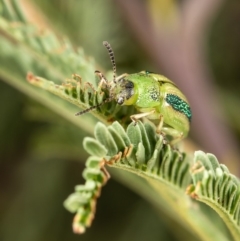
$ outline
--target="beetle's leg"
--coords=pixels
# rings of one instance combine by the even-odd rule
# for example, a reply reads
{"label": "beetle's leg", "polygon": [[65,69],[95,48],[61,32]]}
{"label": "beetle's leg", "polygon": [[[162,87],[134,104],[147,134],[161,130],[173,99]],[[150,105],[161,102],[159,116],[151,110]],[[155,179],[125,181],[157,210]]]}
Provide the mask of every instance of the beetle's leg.
{"label": "beetle's leg", "polygon": [[109,87],[109,84],[107,79],[106,78],[100,71],[96,70],[95,73],[98,77],[99,77],[100,81],[98,85],[98,86],[101,90],[102,86],[107,87]]}
{"label": "beetle's leg", "polygon": [[165,136],[165,132],[161,130],[165,129],[163,127],[164,122],[164,118],[163,115],[160,115],[159,119],[160,119],[159,123],[156,129],[156,133],[162,135],[163,137],[163,143],[166,144],[167,144],[167,141]]}
{"label": "beetle's leg", "polygon": [[116,78],[116,82],[117,82],[121,79],[127,76],[129,74],[125,73],[117,77]]}
{"label": "beetle's leg", "polygon": [[178,142],[183,138],[183,132],[180,132],[180,131],[170,127],[163,127],[162,130],[163,133],[169,135],[173,137],[173,138],[170,142],[169,144],[172,146]]}
{"label": "beetle's leg", "polygon": [[133,115],[130,116],[131,119],[134,123],[135,126],[138,121],[140,119],[147,116],[152,114],[155,113],[155,110],[151,110],[153,111],[141,113]]}
{"label": "beetle's leg", "polygon": [[181,132],[179,136],[178,136],[170,142],[170,145],[174,145],[178,142],[183,138],[183,133]]}
{"label": "beetle's leg", "polygon": [[158,134],[162,134],[161,133],[163,127],[164,119],[163,115],[160,115],[160,120],[158,125],[156,131]]}
{"label": "beetle's leg", "polygon": [[109,86],[114,88],[115,84],[121,79],[127,76],[129,74],[125,73],[119,76],[117,76],[115,80],[110,81]]}

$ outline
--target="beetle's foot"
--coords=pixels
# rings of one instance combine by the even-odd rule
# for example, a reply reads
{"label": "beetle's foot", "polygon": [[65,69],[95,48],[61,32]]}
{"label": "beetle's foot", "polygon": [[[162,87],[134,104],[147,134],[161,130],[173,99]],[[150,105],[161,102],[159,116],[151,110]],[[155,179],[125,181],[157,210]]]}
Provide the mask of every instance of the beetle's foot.
{"label": "beetle's foot", "polygon": [[183,161],[183,153],[181,152],[180,151],[176,146],[174,147],[173,145],[172,148],[174,151],[178,153],[179,157],[179,161]]}
{"label": "beetle's foot", "polygon": [[164,133],[160,131],[161,132],[156,131],[157,134],[162,136],[163,138],[163,144],[165,145],[169,143],[166,137],[165,133]]}
{"label": "beetle's foot", "polygon": [[176,144],[175,145],[170,142],[171,143],[168,143],[173,151],[176,153],[177,153],[177,154],[179,157],[179,161],[182,161],[183,159],[183,153],[181,152]]}
{"label": "beetle's foot", "polygon": [[131,118],[134,126],[136,126],[138,122],[138,120]]}
{"label": "beetle's foot", "polygon": [[168,144],[168,142],[164,136],[162,137],[164,137],[163,140],[163,144],[166,145]]}

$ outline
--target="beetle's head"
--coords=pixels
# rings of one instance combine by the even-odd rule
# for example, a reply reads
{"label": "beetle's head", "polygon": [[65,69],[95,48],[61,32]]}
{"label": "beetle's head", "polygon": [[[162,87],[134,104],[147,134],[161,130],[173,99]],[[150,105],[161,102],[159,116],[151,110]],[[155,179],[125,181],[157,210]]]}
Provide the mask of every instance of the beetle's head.
{"label": "beetle's head", "polygon": [[124,76],[116,80],[115,84],[112,87],[110,91],[110,95],[113,96],[113,97],[119,105],[133,105],[136,101],[137,91],[136,87],[132,81],[128,79],[128,75],[124,75]]}

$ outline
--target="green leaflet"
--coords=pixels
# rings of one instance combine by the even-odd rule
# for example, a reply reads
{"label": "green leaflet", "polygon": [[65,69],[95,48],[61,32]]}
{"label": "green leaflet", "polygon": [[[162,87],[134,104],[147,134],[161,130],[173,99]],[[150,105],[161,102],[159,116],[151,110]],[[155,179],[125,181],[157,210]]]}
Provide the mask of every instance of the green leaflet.
{"label": "green leaflet", "polygon": [[94,133],[96,139],[87,137],[84,139],[84,148],[92,155],[87,161],[83,176],[86,181],[85,185],[78,185],[74,193],[70,195],[64,204],[69,211],[77,213],[74,220],[73,226],[73,230],[78,233],[83,233],[86,227],[90,226],[95,211],[96,199],[99,195],[102,186],[109,177],[104,167],[106,164],[113,167],[124,169],[142,176],[147,176],[154,179],[160,179],[165,178],[165,182],[170,182],[177,188],[185,190],[186,186],[189,181],[190,176],[187,171],[189,168],[189,162],[185,159],[185,155],[180,154],[178,151],[174,151],[167,145],[163,145],[163,140],[162,136],[155,133],[155,128],[152,124],[139,122],[136,126],[133,123],[129,125],[126,132],[118,122],[114,122],[113,124],[107,127],[101,123],[96,124]]}
{"label": "green leaflet", "polygon": [[77,185],[75,188],[75,192],[69,196],[67,200],[64,202],[64,206],[71,212],[76,213],[74,220],[73,227],[73,231],[77,233],[84,233],[86,228],[90,226],[94,217],[96,206],[96,200],[99,196],[101,191],[102,186],[105,184],[108,178],[105,173],[102,169],[102,160],[101,158],[90,156],[87,161],[86,167],[83,173],[83,177],[86,181],[84,185]]}
{"label": "green leaflet", "polygon": [[[212,232],[217,240],[229,240],[222,231],[217,229],[212,221],[207,219],[204,213],[194,207],[198,204],[192,202],[185,193],[185,189],[193,197],[204,202],[211,207],[215,205],[217,209],[213,207],[225,221],[230,222],[229,228],[236,240],[237,235],[233,231],[239,227],[239,198],[240,200],[238,179],[230,174],[225,166],[219,164],[217,160],[213,155],[200,152],[196,152],[195,157],[195,164],[192,166],[185,154],[173,149],[168,145],[164,144],[162,136],[156,134],[154,126],[150,123],[143,123],[139,121],[136,126],[132,123],[128,126],[126,132],[118,122],[115,122],[111,125],[107,127],[99,122],[95,127],[95,138],[86,137],[84,141],[84,146],[88,153],[96,155],[87,160],[84,176],[86,183],[79,189],[66,200],[65,205],[69,210],[76,213],[73,225],[74,232],[80,233],[84,232],[86,228],[90,226],[95,213],[96,199],[99,195],[100,189],[109,177],[104,165],[106,165],[128,171],[141,176],[148,182],[149,188],[153,188],[158,199],[158,205],[162,206],[169,215],[172,216],[188,229],[194,231],[203,240],[212,240]],[[88,181],[95,183],[91,191],[87,193],[87,199],[85,190]],[[232,217],[231,219],[225,220],[224,216],[227,210]],[[209,173],[206,174],[203,167],[207,169]],[[75,193],[79,201],[76,202]],[[219,185],[213,190],[214,185]],[[220,194],[223,199],[218,199]],[[191,177],[189,170],[191,170],[192,180]],[[231,178],[231,186],[229,183]],[[222,181],[218,178],[221,177]]]}
{"label": "green leaflet", "polygon": [[205,203],[214,209],[222,218],[228,227],[233,236],[235,240],[239,240],[240,234],[240,183],[238,179],[228,171],[227,167],[223,164],[219,164],[215,156],[211,154],[206,154],[201,151],[196,151],[194,159],[194,164],[191,170],[191,174],[193,181],[192,187],[189,187],[189,194],[193,197],[200,201]]}

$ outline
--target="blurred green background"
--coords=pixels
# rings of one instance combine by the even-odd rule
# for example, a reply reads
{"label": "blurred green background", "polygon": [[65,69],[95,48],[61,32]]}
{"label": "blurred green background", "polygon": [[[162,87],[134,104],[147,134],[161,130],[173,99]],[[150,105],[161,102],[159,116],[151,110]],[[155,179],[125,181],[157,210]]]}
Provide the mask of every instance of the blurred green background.
{"label": "blurred green background", "polygon": [[[106,40],[111,43],[115,53],[118,75],[125,72],[132,73],[145,69],[170,76],[178,75],[177,66],[181,69],[180,73],[187,71],[178,79],[183,80],[185,75],[192,79],[192,84],[174,79],[184,91],[192,104],[194,116],[203,116],[203,120],[195,118],[191,137],[201,149],[215,153],[234,172],[239,174],[239,165],[240,121],[240,2],[236,0],[217,2],[207,18],[203,13],[199,18],[201,8],[191,8],[189,1],[169,1],[168,5],[160,1],[136,1],[84,0],[52,0],[20,1],[29,19],[41,28],[51,28],[60,38],[68,37],[75,47],[81,46],[87,55],[94,57],[101,70],[111,69],[111,64],[106,50],[102,45],[102,41]],[[197,240],[162,214],[157,213],[147,202],[121,184],[112,179],[104,188],[97,206],[97,213],[91,229],[81,236],[74,235],[71,229],[72,215],[64,209],[62,203],[73,190],[74,185],[84,182],[81,175],[87,155],[82,148],[82,140],[87,134],[58,115],[20,92],[6,83],[4,79],[0,83],[0,144],[1,184],[0,201],[1,212],[0,221],[0,240],[5,241],[101,240]],[[189,52],[180,59],[178,54],[186,51],[167,51],[164,47],[167,41],[173,44],[179,41],[174,38],[176,29],[180,29],[180,36],[186,34],[182,41],[188,43],[187,35],[195,35],[199,42],[191,40],[194,44],[189,47]],[[187,26],[197,17],[205,28],[199,28],[199,32]],[[204,87],[193,89],[189,87],[202,86],[197,80],[206,75]],[[210,109],[203,100],[213,99],[214,105]],[[181,63],[188,64],[193,68],[181,68]],[[203,137],[198,139],[198,132],[203,133]],[[190,57],[197,55],[195,63]],[[185,148],[192,150],[187,143]],[[13,64],[12,71],[16,70]]]}

